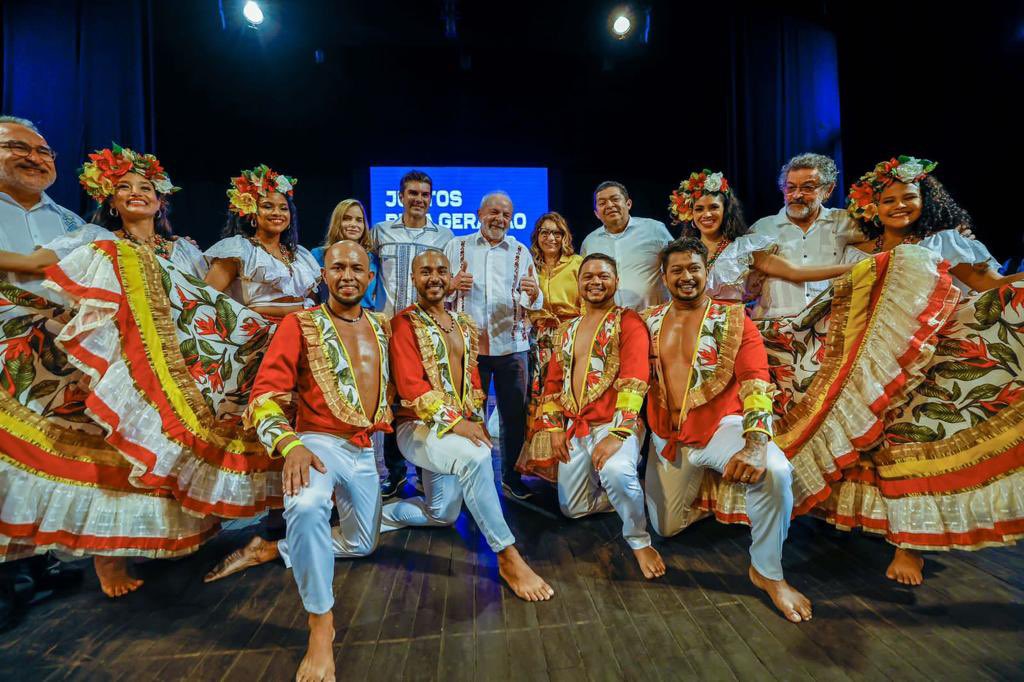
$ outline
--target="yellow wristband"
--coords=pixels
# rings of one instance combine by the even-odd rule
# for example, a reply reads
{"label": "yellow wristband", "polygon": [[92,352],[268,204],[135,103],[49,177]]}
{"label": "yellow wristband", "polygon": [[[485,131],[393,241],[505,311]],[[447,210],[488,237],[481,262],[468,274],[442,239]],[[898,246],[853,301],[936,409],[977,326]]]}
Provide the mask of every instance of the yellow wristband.
{"label": "yellow wristband", "polygon": [[753,411],[766,412],[771,413],[773,406],[771,397],[763,393],[759,394],[755,393],[747,396],[743,401],[743,408],[745,412]]}
{"label": "yellow wristband", "polygon": [[296,439],[284,446],[280,451],[281,456],[285,457],[291,450],[300,445],[302,445],[302,441],[297,438]]}

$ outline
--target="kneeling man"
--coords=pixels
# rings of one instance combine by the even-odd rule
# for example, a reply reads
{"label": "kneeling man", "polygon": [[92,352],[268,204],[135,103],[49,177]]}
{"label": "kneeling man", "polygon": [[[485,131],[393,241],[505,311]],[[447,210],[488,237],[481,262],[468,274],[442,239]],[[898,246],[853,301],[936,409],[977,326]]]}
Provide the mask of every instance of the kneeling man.
{"label": "kneeling man", "polygon": [[492,442],[483,425],[482,409],[484,398],[477,369],[478,331],[467,315],[445,311],[444,302],[452,282],[448,258],[441,251],[427,250],[413,258],[411,276],[418,296],[417,302],[399,313],[392,321],[391,364],[402,407],[397,414],[397,445],[405,458],[423,470],[424,497],[391,502],[383,509],[383,530],[412,526],[440,526],[453,524],[459,515],[463,500],[492,550],[497,553],[499,573],[518,597],[530,601],[548,600],[555,591],[528,566],[514,545],[515,539],[504,518],[495,485],[491,457]]}
{"label": "kneeling man", "polygon": [[752,533],[750,580],[768,594],[785,617],[794,622],[811,619],[811,602],[783,579],[781,556],[793,506],[791,467],[782,450],[772,442],[772,404],[766,353],[759,331],[746,316],[742,305],[713,302],[705,292],[707,248],[698,239],[682,238],[667,245],[660,256],[664,282],[673,301],[647,309],[643,314],[652,340],[654,368],[648,405],[648,421],[653,432],[646,476],[648,510],[656,533],[672,537],[702,514],[693,507],[706,468],[719,472],[723,480],[742,484]]}
{"label": "kneeling man", "polygon": [[643,427],[639,417],[649,380],[649,335],[638,313],[614,304],[618,281],[616,262],[606,254],[592,253],[583,260],[579,273],[580,297],[585,301],[586,313],[563,324],[555,334],[554,348],[545,381],[533,448],[542,447],[545,438],[550,438],[551,454],[556,461],[559,504],[563,513],[571,519],[614,509],[623,521],[623,536],[634,553],[646,579],[664,576],[665,566],[646,529],[643,492],[637,474]]}
{"label": "kneeling man", "polygon": [[[271,455],[285,457],[282,486],[285,497],[286,539],[272,543],[255,536],[248,546],[231,555],[206,577],[208,582],[280,556],[292,570],[308,617],[310,632],[309,647],[295,678],[302,682],[334,679],[333,577],[335,557],[363,557],[374,551],[378,540],[381,515],[380,485],[370,435],[377,431],[389,432],[392,418],[389,399],[388,326],[383,316],[361,309],[361,300],[373,276],[366,251],[357,242],[341,241],[326,250],[323,276],[330,295],[325,305],[286,316],[278,326],[256,376],[246,417]],[[330,525],[332,495],[336,500],[340,523],[333,531]],[[294,421],[286,416],[295,402]]]}

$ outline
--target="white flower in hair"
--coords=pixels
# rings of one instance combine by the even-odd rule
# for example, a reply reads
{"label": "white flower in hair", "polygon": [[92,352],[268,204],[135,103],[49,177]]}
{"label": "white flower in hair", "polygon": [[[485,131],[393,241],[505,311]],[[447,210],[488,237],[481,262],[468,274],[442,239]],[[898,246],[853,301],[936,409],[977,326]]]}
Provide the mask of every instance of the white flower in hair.
{"label": "white flower in hair", "polygon": [[161,194],[166,194],[171,193],[175,188],[166,176],[164,177],[153,180],[153,184],[156,191]]}
{"label": "white flower in hair", "polygon": [[723,173],[719,172],[715,173],[712,173],[707,176],[704,183],[704,190],[710,192],[717,192],[721,189],[723,178]]}
{"label": "white flower in hair", "polygon": [[918,159],[912,157],[901,163],[892,170],[892,174],[902,183],[913,183],[924,171],[924,164]]}
{"label": "white flower in hair", "polygon": [[287,177],[283,175],[279,175],[276,180],[277,191],[283,194],[290,192],[293,188],[292,184]]}

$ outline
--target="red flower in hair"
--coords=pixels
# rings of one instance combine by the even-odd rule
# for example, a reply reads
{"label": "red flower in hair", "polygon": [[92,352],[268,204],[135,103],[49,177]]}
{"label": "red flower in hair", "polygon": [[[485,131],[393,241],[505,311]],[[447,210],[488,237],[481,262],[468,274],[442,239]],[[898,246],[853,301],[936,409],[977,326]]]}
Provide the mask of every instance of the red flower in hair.
{"label": "red flower in hair", "polygon": [[865,182],[858,182],[850,189],[850,196],[856,203],[858,207],[863,207],[874,202],[874,193],[870,185]]}
{"label": "red flower in hair", "polygon": [[132,170],[132,161],[123,155],[116,155],[109,149],[104,149],[100,152],[87,155],[95,163],[98,169],[107,177],[118,178]]}

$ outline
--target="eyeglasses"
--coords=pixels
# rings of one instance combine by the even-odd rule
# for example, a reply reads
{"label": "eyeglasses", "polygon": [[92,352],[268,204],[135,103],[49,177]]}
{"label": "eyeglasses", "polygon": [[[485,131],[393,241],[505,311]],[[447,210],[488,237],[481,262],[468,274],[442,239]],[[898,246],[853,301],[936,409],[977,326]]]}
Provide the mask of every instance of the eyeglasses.
{"label": "eyeglasses", "polygon": [[10,141],[8,142],[0,143],[0,147],[9,150],[15,157],[22,158],[26,158],[31,155],[34,150],[39,157],[51,162],[55,161],[57,156],[57,152],[50,148],[45,146],[32,146],[22,142],[16,141]]}
{"label": "eyeglasses", "polygon": [[563,236],[560,231],[544,230],[538,231],[538,238],[541,239],[548,238],[557,239],[561,239]]}
{"label": "eyeglasses", "polygon": [[804,184],[799,186],[793,185],[785,185],[783,188],[784,195],[797,195],[795,194],[807,195],[812,194],[822,187],[824,187],[826,183],[822,183],[818,184]]}

